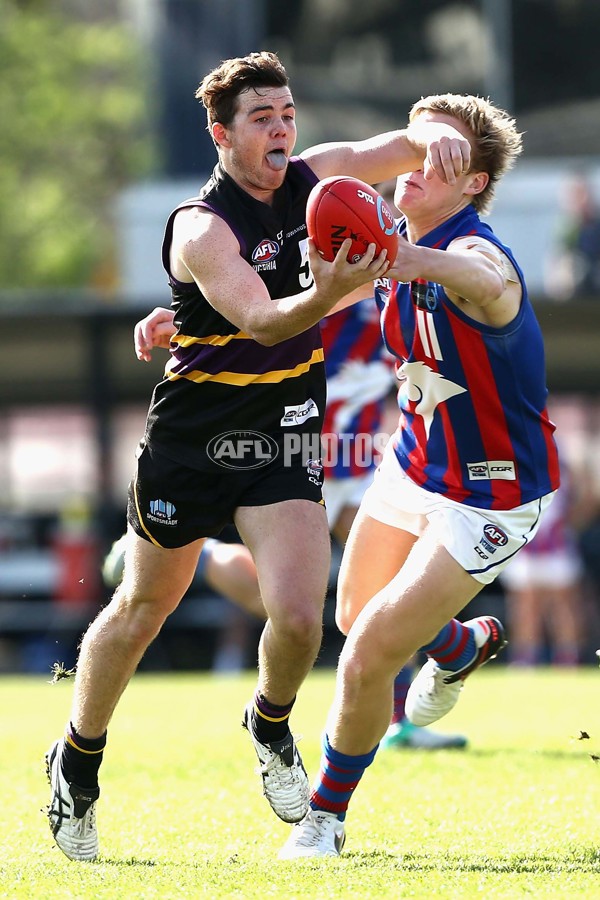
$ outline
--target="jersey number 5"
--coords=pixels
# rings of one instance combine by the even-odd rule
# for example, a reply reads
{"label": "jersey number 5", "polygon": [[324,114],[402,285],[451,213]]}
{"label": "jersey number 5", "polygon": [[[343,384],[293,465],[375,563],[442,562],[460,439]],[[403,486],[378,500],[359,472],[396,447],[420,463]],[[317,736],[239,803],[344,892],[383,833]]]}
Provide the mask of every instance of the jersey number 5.
{"label": "jersey number 5", "polygon": [[310,268],[308,252],[308,242],[306,238],[299,241],[299,248],[301,256],[301,261],[299,271],[299,282],[301,290],[307,290],[313,285],[314,281]]}

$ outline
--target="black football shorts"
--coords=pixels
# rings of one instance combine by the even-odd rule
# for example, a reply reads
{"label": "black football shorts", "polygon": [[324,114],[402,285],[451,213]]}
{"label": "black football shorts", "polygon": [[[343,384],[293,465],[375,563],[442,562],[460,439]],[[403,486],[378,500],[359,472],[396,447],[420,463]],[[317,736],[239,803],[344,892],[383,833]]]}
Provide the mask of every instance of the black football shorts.
{"label": "black football shorts", "polygon": [[235,509],[245,506],[262,506],[293,499],[304,499],[323,504],[322,493],[323,469],[320,460],[302,460],[299,455],[290,463],[284,464],[283,459],[276,459],[261,468],[249,470],[236,470],[215,467],[213,471],[202,471],[187,467],[145,445],[138,456],[136,472],[129,486],[127,513],[127,520],[136,533],[157,546],[171,549],[184,546],[200,538],[218,535],[227,525],[232,523]]}

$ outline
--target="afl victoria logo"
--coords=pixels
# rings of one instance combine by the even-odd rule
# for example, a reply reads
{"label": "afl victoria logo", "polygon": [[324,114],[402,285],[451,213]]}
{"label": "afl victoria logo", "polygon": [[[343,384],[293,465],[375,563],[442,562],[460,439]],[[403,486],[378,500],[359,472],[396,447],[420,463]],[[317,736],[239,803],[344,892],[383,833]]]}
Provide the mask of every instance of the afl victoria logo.
{"label": "afl victoria logo", "polygon": [[257,245],[252,254],[252,261],[255,263],[263,263],[271,260],[279,254],[279,244],[269,239],[264,239]]}
{"label": "afl victoria logo", "polygon": [[508,537],[503,531],[496,526],[488,522],[485,526],[483,530],[486,538],[491,544],[497,547],[505,546],[508,542]]}
{"label": "afl victoria logo", "polygon": [[230,431],[221,434],[212,439],[207,446],[207,454],[212,461],[223,468],[247,470],[256,469],[267,465],[277,457],[279,450],[277,443],[268,435],[255,431]]}

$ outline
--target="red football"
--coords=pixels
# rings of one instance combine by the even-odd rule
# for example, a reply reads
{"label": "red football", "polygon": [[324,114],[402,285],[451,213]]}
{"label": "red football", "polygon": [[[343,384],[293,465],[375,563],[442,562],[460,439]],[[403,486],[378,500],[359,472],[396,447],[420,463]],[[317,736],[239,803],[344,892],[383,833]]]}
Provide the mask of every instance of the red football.
{"label": "red football", "polygon": [[355,178],[347,176],[334,176],[321,181],[312,189],[307,202],[306,218],[308,234],[313,239],[321,255],[327,260],[332,261],[345,238],[352,238],[353,242],[348,257],[348,261],[355,262],[362,257],[369,243],[376,243],[376,256],[385,248],[388,252],[388,258],[392,263],[397,255],[398,237],[392,212],[382,196],[371,186]]}

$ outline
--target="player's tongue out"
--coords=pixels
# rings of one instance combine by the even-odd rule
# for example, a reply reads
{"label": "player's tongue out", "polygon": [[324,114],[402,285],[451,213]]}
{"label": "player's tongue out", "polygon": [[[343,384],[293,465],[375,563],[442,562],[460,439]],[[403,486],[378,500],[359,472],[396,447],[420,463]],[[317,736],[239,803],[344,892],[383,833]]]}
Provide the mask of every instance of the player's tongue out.
{"label": "player's tongue out", "polygon": [[273,150],[266,154],[268,161],[271,167],[277,170],[283,170],[287,164],[287,157],[283,150]]}

